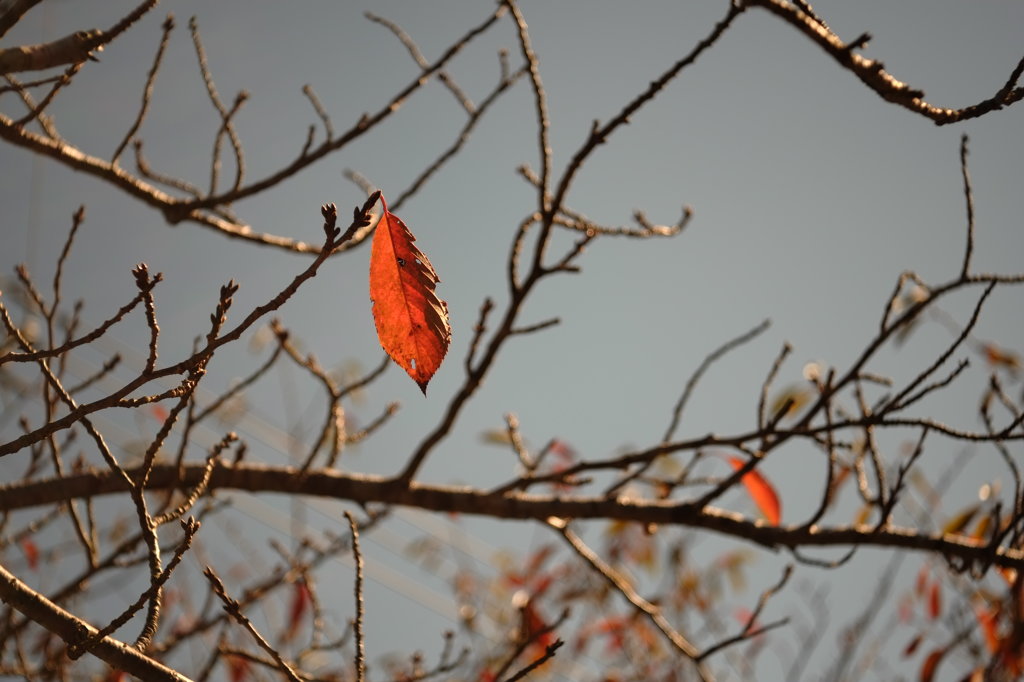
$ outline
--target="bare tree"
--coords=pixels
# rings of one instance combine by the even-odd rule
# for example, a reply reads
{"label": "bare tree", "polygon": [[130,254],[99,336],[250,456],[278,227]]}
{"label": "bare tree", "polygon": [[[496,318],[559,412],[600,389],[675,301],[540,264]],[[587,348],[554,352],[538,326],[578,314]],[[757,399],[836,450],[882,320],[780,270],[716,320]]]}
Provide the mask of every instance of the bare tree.
{"label": "bare tree", "polygon": [[[553,148],[548,95],[522,7],[510,0],[453,22],[463,32],[429,57],[396,22],[367,15],[411,55],[417,73],[353,120],[340,124],[308,84],[302,90],[316,118],[295,156],[261,177],[250,178],[238,116],[250,95],[223,98],[215,83],[197,18],[187,23],[202,82],[218,119],[206,178],[183,179],[158,170],[142,152],[152,99],[175,37],[176,20],[165,18],[139,104],[111,154],[99,157],[62,133],[48,111],[97,56],[126,32],[151,30],[149,0],[105,30],[83,30],[46,44],[1,48],[0,139],[98,180],[159,213],[169,225],[192,223],[237,241],[237,250],[276,250],[291,279],[263,301],[237,311],[238,283],[226,282],[188,354],[167,354],[157,308],[162,278],[142,262],[133,270],[134,290],[88,322],[81,301],[68,305],[65,270],[86,220],[85,206],[75,211],[48,287],[22,265],[4,286],[0,312],[6,335],[0,354],[0,454],[6,482],[0,487],[0,674],[34,680],[132,676],[147,680],[524,679],[527,675],[621,680],[755,678],[756,658],[766,643],[786,659],[790,679],[800,679],[828,618],[846,623],[847,639],[826,676],[846,680],[879,667],[877,619],[909,621],[906,652],[927,651],[918,675],[930,680],[940,665],[955,666],[966,679],[1012,679],[1024,672],[1024,492],[1017,458],[1024,432],[1019,355],[978,335],[978,325],[994,292],[1016,292],[1024,273],[982,273],[975,265],[976,223],[966,134],[958,149],[966,218],[960,263],[943,281],[928,281],[910,270],[898,275],[857,355],[840,367],[808,362],[801,382],[778,388],[792,351],[784,344],[757,384],[755,416],[744,429],[695,437],[677,435],[693,396],[711,367],[754,343],[770,326],[765,321],[711,349],[682,387],[663,432],[644,444],[605,456],[583,456],[559,438],[534,447],[514,413],[488,435],[516,463],[517,473],[490,486],[439,485],[421,476],[511,343],[560,324],[558,317],[531,321],[524,307],[560,276],[579,273],[588,246],[619,237],[654,241],[678,236],[692,219],[691,209],[662,225],[638,211],[631,226],[602,225],[569,204],[570,189],[599,149],[679,78],[753,13],[772,17],[870,89],[868,94],[942,126],[994,114],[1024,98],[1022,58],[982,102],[955,109],[936,105],[867,56],[868,34],[846,42],[803,0],[730,1],[721,19],[569,150]],[[440,414],[390,476],[359,472],[346,450],[387,430],[397,403],[356,425],[351,403],[387,370],[387,357],[357,375],[332,370],[302,348],[301,333],[275,318],[313,277],[375,235],[380,191],[355,170],[348,177],[369,196],[350,214],[327,203],[303,240],[241,219],[235,204],[269,193],[326,158],[382,130],[399,109],[427,87],[445,87],[464,119],[460,130],[389,202],[395,213],[445,171],[501,100],[518,88],[531,96],[538,166],[518,169],[534,198],[506,228],[505,296],[484,299],[446,362],[461,376]],[[372,537],[400,507],[528,522],[551,537],[538,548],[516,547],[496,576],[456,561],[450,580],[461,631],[446,634],[434,659],[415,654],[368,666],[364,617],[362,537]],[[334,529],[300,528],[294,546],[254,550],[241,576],[218,564],[206,531],[234,535],[237,501],[263,492],[335,501]],[[242,432],[247,397],[273,370],[294,365],[320,394],[318,426],[291,436],[289,463],[259,462]],[[842,573],[855,553],[874,547],[893,559],[861,614],[826,614],[818,589],[792,577],[805,566]],[[999,457],[1004,478],[940,525],[931,500],[951,489],[964,459],[921,471],[929,452],[962,445]],[[793,448],[811,452],[822,482],[807,517],[781,522],[778,489],[762,471],[763,462]],[[517,50],[499,52],[493,82],[475,98],[450,73],[451,62],[471,46],[492,38],[501,26],[513,32]],[[133,359],[111,354],[93,376],[78,381],[69,368],[80,354],[104,354],[103,340],[133,319],[143,320],[148,341]],[[790,556],[735,620],[723,596],[762,549]],[[971,371],[986,377],[975,428],[929,413],[934,396],[956,390]],[[878,358],[925,327],[952,332],[906,377],[889,377]],[[351,556],[353,613],[339,617],[325,594],[325,566]],[[233,381],[204,392],[213,359],[242,355],[246,340],[264,356]],[[9,32],[39,1],[0,2],[0,37]],[[705,564],[690,551],[710,531],[736,541]],[[912,586],[899,583],[899,562],[919,554],[930,558]],[[738,490],[749,496],[762,519],[728,510],[723,501]],[[415,560],[429,567],[447,550],[427,541],[410,548]],[[801,606],[793,617],[765,618],[784,593]],[[139,415],[157,427],[132,441],[121,426]],[[943,311],[954,297],[971,297],[966,317]],[[126,604],[104,592],[115,581],[135,591]],[[854,520],[836,502],[845,489],[861,508]],[[586,532],[595,520],[607,526],[602,540]],[[841,550],[839,558],[816,559],[821,547]],[[894,438],[910,443],[902,452],[887,444]]]}

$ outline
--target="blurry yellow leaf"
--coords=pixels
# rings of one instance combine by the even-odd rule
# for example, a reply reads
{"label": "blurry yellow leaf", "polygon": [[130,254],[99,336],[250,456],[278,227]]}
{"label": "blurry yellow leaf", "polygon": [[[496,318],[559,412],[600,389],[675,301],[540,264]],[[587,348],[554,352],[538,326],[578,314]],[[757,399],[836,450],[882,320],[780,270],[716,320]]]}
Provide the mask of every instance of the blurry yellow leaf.
{"label": "blurry yellow leaf", "polygon": [[979,541],[983,541],[987,539],[989,527],[991,523],[991,518],[989,515],[985,515],[978,520],[974,530],[971,534],[971,537]]}
{"label": "blurry yellow leaf", "polygon": [[980,505],[976,504],[966,508],[949,520],[942,529],[942,534],[962,534],[963,529],[968,525],[980,509]]}
{"label": "blurry yellow leaf", "polygon": [[482,432],[480,438],[484,443],[498,445],[509,445],[512,441],[507,430],[494,428],[496,429],[489,429]]}
{"label": "blurry yellow leaf", "polygon": [[804,407],[808,404],[814,394],[810,387],[802,384],[791,384],[775,395],[770,403],[768,417],[770,419],[774,417],[789,404],[783,417],[793,417]]}

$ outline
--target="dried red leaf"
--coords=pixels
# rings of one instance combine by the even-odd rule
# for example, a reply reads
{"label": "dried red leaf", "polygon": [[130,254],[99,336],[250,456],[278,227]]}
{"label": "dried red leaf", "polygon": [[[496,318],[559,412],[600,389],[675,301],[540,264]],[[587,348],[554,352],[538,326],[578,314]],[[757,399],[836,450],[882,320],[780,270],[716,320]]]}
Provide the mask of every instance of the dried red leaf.
{"label": "dried red leaf", "polygon": [[631,619],[621,615],[612,615],[598,620],[582,628],[579,632],[576,644],[576,651],[580,652],[585,648],[591,636],[597,635],[606,637],[605,654],[610,655],[618,654],[624,648],[625,636],[631,625]]}
{"label": "dried red leaf", "polygon": [[523,652],[523,660],[533,661],[543,656],[547,647],[555,641],[556,637],[536,608],[534,599],[530,598],[520,607],[522,619],[521,626],[523,638],[531,643]]}
{"label": "dried red leaf", "polygon": [[946,654],[948,649],[944,647],[931,652],[925,660],[921,668],[919,675],[919,682],[931,682],[933,679],[938,666],[942,659]]}
{"label": "dried red leaf", "polygon": [[925,563],[920,569],[915,580],[915,594],[920,597],[924,597],[928,583],[928,567]]}
{"label": "dried red leaf", "polygon": [[904,658],[910,658],[916,651],[923,640],[923,634],[918,634],[908,642],[903,651],[902,654]]}
{"label": "dried red leaf", "polygon": [[429,260],[414,244],[415,238],[401,219],[391,214],[382,195],[381,200],[383,211],[372,242],[370,262],[370,296],[373,303],[372,311],[381,345],[391,358],[409,374],[425,394],[427,385],[443,361],[450,342],[451,332],[446,303],[437,297],[434,290],[440,280]]}
{"label": "dried red leaf", "polygon": [[243,682],[249,677],[250,669],[250,665],[249,660],[240,656],[232,655],[228,655],[226,659],[227,661],[230,682]]}
{"label": "dried red leaf", "polygon": [[[753,469],[742,477],[742,481],[753,501],[769,523],[773,525],[779,525],[781,518],[781,505],[780,500],[774,488],[763,475]],[[738,457],[729,457],[729,461],[734,470],[740,470],[745,466],[746,462]]]}
{"label": "dried red leaf", "polygon": [[569,443],[559,439],[553,439],[550,443],[549,448],[550,452],[555,455],[564,463],[573,463],[577,456],[575,451]]}
{"label": "dried red leaf", "polygon": [[548,544],[544,544],[537,549],[529,558],[526,564],[526,570],[527,575],[535,575],[553,554],[555,549],[554,545]]}
{"label": "dried red leaf", "polygon": [[311,597],[309,589],[304,581],[298,581],[293,584],[292,602],[290,606],[287,627],[282,636],[283,642],[289,642],[294,638],[302,624],[304,616],[308,612],[311,601]]}
{"label": "dried red leaf", "polygon": [[900,600],[898,607],[898,615],[900,622],[905,624],[910,623],[913,619],[913,614],[914,606],[912,598],[907,594],[903,599]]}
{"label": "dried red leaf", "polygon": [[942,610],[941,587],[941,583],[937,580],[931,584],[929,593],[928,606],[928,614],[931,619],[935,620],[939,618]]}
{"label": "dried red leaf", "polygon": [[20,543],[23,552],[27,560],[29,568],[34,571],[38,570],[39,564],[40,554],[37,544],[29,537],[25,537]]}

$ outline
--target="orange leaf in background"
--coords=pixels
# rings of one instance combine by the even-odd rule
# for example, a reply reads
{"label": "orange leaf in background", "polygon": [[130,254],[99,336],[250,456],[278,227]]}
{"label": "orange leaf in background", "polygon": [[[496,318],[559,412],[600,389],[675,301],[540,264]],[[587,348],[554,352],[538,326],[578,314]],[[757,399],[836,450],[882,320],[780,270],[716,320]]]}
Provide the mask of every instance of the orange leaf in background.
{"label": "orange leaf in background", "polygon": [[27,560],[29,568],[34,571],[38,570],[40,554],[38,547],[32,539],[26,537],[21,542],[21,546]]}
{"label": "orange leaf in background", "polygon": [[986,360],[992,367],[997,368],[1001,367],[1008,370],[1012,373],[1016,374],[1022,367],[1021,357],[1012,351],[1001,348],[993,343],[979,343],[979,351],[984,355]]}
{"label": "orange leaf in background", "polygon": [[976,616],[984,637],[986,647],[990,653],[994,653],[999,649],[1001,642],[1001,638],[998,632],[998,625],[997,621],[1001,610],[998,606],[987,607],[985,604],[979,603],[974,606]]}
{"label": "orange leaf in background", "polygon": [[372,242],[369,280],[373,314],[380,343],[389,356],[411,376],[425,394],[428,383],[439,367],[448,349],[451,333],[446,304],[435,295],[435,286],[440,280],[426,256],[414,245],[415,238],[401,219],[390,213],[381,194],[382,214]]}
{"label": "orange leaf in background", "polygon": [[[773,486],[755,469],[743,475],[742,480],[748,493],[768,522],[774,525],[779,525],[781,518],[781,504],[778,496]],[[743,459],[736,457],[728,457],[729,461],[734,470],[741,470],[746,463]]]}

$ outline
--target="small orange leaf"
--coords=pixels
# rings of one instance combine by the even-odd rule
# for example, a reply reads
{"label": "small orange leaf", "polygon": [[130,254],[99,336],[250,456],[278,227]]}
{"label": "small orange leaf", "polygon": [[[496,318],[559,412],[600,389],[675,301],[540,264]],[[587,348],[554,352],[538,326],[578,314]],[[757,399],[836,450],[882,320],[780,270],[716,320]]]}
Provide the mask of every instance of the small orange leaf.
{"label": "small orange leaf", "polygon": [[26,537],[21,542],[22,551],[24,552],[30,569],[34,571],[38,570],[39,564],[40,554],[37,544],[30,538]]}
{"label": "small orange leaf", "polygon": [[434,290],[439,278],[429,260],[414,244],[415,238],[401,219],[390,212],[381,194],[382,214],[372,242],[369,280],[373,315],[381,345],[391,358],[409,374],[425,394],[427,385],[441,364],[450,343],[451,331],[446,303],[437,297]]}
{"label": "small orange leaf", "polygon": [[[774,488],[765,477],[754,469],[744,475],[742,479],[748,493],[768,522],[774,525],[779,525],[781,518],[781,504],[778,496]],[[741,470],[747,464],[743,459],[736,457],[729,457],[729,461],[734,470]]]}
{"label": "small orange leaf", "polygon": [[997,620],[1001,609],[997,606],[987,607],[984,603],[979,603],[975,605],[975,613],[983,634],[986,646],[990,653],[994,653],[999,649],[1001,642],[1001,638],[998,631],[998,625]]}
{"label": "small orange leaf", "polygon": [[979,343],[979,350],[984,355],[987,362],[994,368],[1003,368],[1008,370],[1012,373],[1018,372],[1022,367],[1021,357],[1013,351],[1001,348],[993,343]]}

